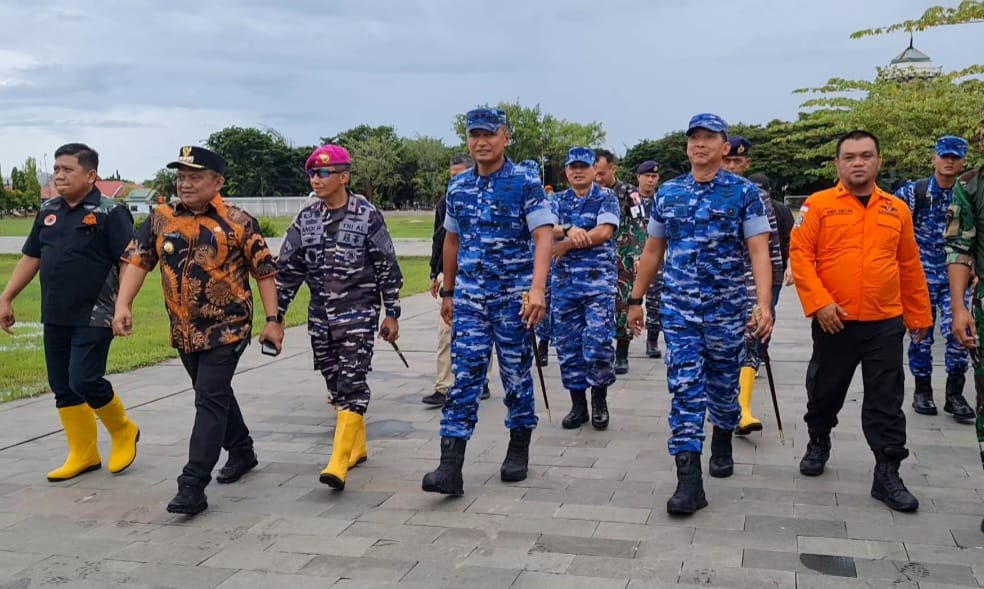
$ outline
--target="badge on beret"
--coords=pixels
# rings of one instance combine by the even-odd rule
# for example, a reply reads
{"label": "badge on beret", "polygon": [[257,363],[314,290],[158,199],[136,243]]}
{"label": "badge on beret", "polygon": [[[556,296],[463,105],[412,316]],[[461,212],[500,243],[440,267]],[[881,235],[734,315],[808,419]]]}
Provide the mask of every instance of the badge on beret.
{"label": "badge on beret", "polygon": [[50,214],[45,217],[43,222],[45,226],[51,226],[55,224],[57,220],[57,219],[56,215],[52,214]]}
{"label": "badge on beret", "polygon": [[163,251],[167,254],[171,254],[174,252],[175,248],[173,242],[169,241],[165,241],[162,246]]}

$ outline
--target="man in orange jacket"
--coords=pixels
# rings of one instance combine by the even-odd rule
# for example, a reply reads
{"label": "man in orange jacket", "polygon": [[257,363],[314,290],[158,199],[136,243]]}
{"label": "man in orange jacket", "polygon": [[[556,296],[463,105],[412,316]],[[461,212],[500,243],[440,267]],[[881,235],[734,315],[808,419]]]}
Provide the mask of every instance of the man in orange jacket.
{"label": "man in orange jacket", "polygon": [[932,324],[928,289],[915,239],[911,215],[905,203],[877,187],[875,181],[882,161],[876,136],[860,129],[842,136],[837,143],[836,165],[840,181],[836,187],[813,194],[805,201],[791,237],[790,258],[796,288],[806,315],[812,318],[813,352],[807,372],[807,411],[804,419],[809,429],[810,440],[800,465],[800,472],[810,477],[822,474],[831,449],[830,435],[859,362],[863,368],[862,429],[876,460],[871,495],[897,511],[915,511],[920,503],[905,487],[898,473],[900,462],[907,457],[905,419],[902,409],[904,377],[902,360],[903,338],[907,327],[915,343],[922,339]]}

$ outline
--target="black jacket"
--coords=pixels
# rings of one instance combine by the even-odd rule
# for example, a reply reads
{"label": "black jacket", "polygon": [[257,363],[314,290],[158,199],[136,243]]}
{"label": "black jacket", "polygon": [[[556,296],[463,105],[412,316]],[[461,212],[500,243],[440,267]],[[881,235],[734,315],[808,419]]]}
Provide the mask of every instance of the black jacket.
{"label": "black jacket", "polygon": [[437,275],[443,272],[443,247],[446,231],[444,228],[444,222],[446,214],[447,202],[446,194],[440,198],[435,207],[434,232],[432,238],[432,252],[430,262],[430,279],[436,279]]}

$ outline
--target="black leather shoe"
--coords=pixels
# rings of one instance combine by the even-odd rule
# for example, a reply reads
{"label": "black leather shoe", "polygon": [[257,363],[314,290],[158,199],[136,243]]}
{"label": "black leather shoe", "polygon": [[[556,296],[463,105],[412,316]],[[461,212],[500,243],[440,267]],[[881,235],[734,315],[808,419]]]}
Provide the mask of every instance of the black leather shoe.
{"label": "black leather shoe", "polygon": [[886,448],[880,452],[876,452],[876,464],[874,472],[871,493],[872,497],[884,503],[892,509],[901,512],[915,512],[919,506],[918,500],[908,491],[899,475],[900,461],[909,455],[905,448]]}
{"label": "black leather shoe", "polygon": [[487,381],[484,385],[479,397],[480,400],[485,400],[491,397],[490,387]]}
{"label": "black leather shoe", "polygon": [[208,506],[206,496],[203,488],[197,485],[189,484],[179,484],[179,489],[176,495],[167,506],[166,510],[171,513],[190,515],[196,515],[206,510]]}
{"label": "black leather shoe", "polygon": [[618,339],[616,342],[616,346],[614,366],[614,372],[618,375],[625,374],[629,371],[628,356],[628,352],[630,341],[629,339]]}
{"label": "black leather shoe", "polygon": [[675,456],[678,484],[674,493],[667,502],[667,513],[674,515],[689,515],[708,505],[703,488],[700,458],[700,454],[696,452],[682,452]]}
{"label": "black leather shoe", "polygon": [[586,393],[584,390],[571,390],[570,394],[572,402],[572,410],[562,419],[562,427],[565,429],[575,429],[589,421],[590,417],[587,406]]}
{"label": "black leather shoe", "polygon": [[595,429],[602,430],[608,427],[610,418],[607,403],[607,387],[596,386],[591,388],[591,401],[592,407],[591,424]]}
{"label": "black leather shoe", "polygon": [[912,407],[916,413],[924,415],[938,415],[938,410],[932,397],[933,393],[930,378],[917,377],[915,380],[915,389],[913,395]]}
{"label": "black leather shoe", "polygon": [[446,394],[440,391],[435,391],[430,395],[424,396],[422,399],[422,403],[436,407],[441,407],[445,404],[446,398]]}
{"label": "black leather shoe", "polygon": [[658,345],[659,331],[650,331],[647,336],[646,347],[646,351],[647,357],[657,359],[662,357],[662,353]]}
{"label": "black leather shoe", "polygon": [[528,471],[529,452],[532,430],[527,428],[515,428],[510,431],[510,440],[505,458],[500,471],[500,479],[504,482],[518,482],[526,479]]}
{"label": "black leather shoe", "polygon": [[709,461],[709,475],[716,478],[724,478],[732,476],[734,469],[734,465],[732,447],[732,430],[724,430],[714,425],[711,444],[711,455]]}
{"label": "black leather shoe", "polygon": [[219,472],[216,478],[216,482],[222,484],[228,484],[236,482],[244,475],[258,465],[258,460],[253,448],[246,451],[230,452],[226,463]]}
{"label": "black leather shoe", "polygon": [[467,440],[460,438],[442,437],[441,442],[441,457],[439,466],[436,470],[426,474],[422,481],[422,490],[426,492],[432,492],[457,496],[463,495],[463,481],[462,470]]}
{"label": "black leather shoe", "polygon": [[963,395],[963,390],[965,382],[965,376],[961,374],[952,374],[948,376],[946,384],[946,394],[944,408],[944,412],[949,413],[955,420],[963,422],[974,420],[976,416],[975,412],[967,402]]}
{"label": "black leather shoe", "polygon": [[829,433],[814,432],[810,431],[810,439],[806,451],[800,463],[799,468],[802,475],[809,476],[819,476],[824,472],[826,463],[829,459],[831,447]]}

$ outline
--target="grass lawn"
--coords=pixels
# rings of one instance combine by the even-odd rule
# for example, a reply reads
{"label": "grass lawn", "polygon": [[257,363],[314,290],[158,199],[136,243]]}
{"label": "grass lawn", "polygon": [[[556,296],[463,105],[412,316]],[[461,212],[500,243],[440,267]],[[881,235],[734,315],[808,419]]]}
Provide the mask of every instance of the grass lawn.
{"label": "grass lawn", "polygon": [[[36,279],[19,295],[14,305],[17,320],[12,337],[0,330],[0,402],[39,394],[48,391],[42,343],[42,327],[40,323],[40,284]],[[133,306],[134,334],[129,338],[115,340],[109,355],[109,373],[124,372],[138,367],[151,365],[178,355],[168,344],[169,324],[163,301],[159,275],[156,269],[147,279]],[[427,258],[399,258],[405,284],[401,295],[406,296],[426,291],[429,281],[429,267]],[[309,297],[306,287],[303,287],[285,319],[290,326],[306,323],[306,313]],[[19,257],[15,255],[0,255],[0,291],[4,287]],[[255,313],[253,334],[258,336],[263,326],[265,314],[254,284]]]}
{"label": "grass lawn", "polygon": [[[433,221],[434,217],[431,211],[411,214],[389,214],[386,219],[392,238],[430,238],[433,233]],[[33,216],[25,218],[16,218],[7,216],[0,220],[0,236],[21,236],[25,237],[29,234],[33,221]],[[276,230],[275,236],[282,237],[285,233],[293,218],[294,217],[263,217],[271,222]]]}

